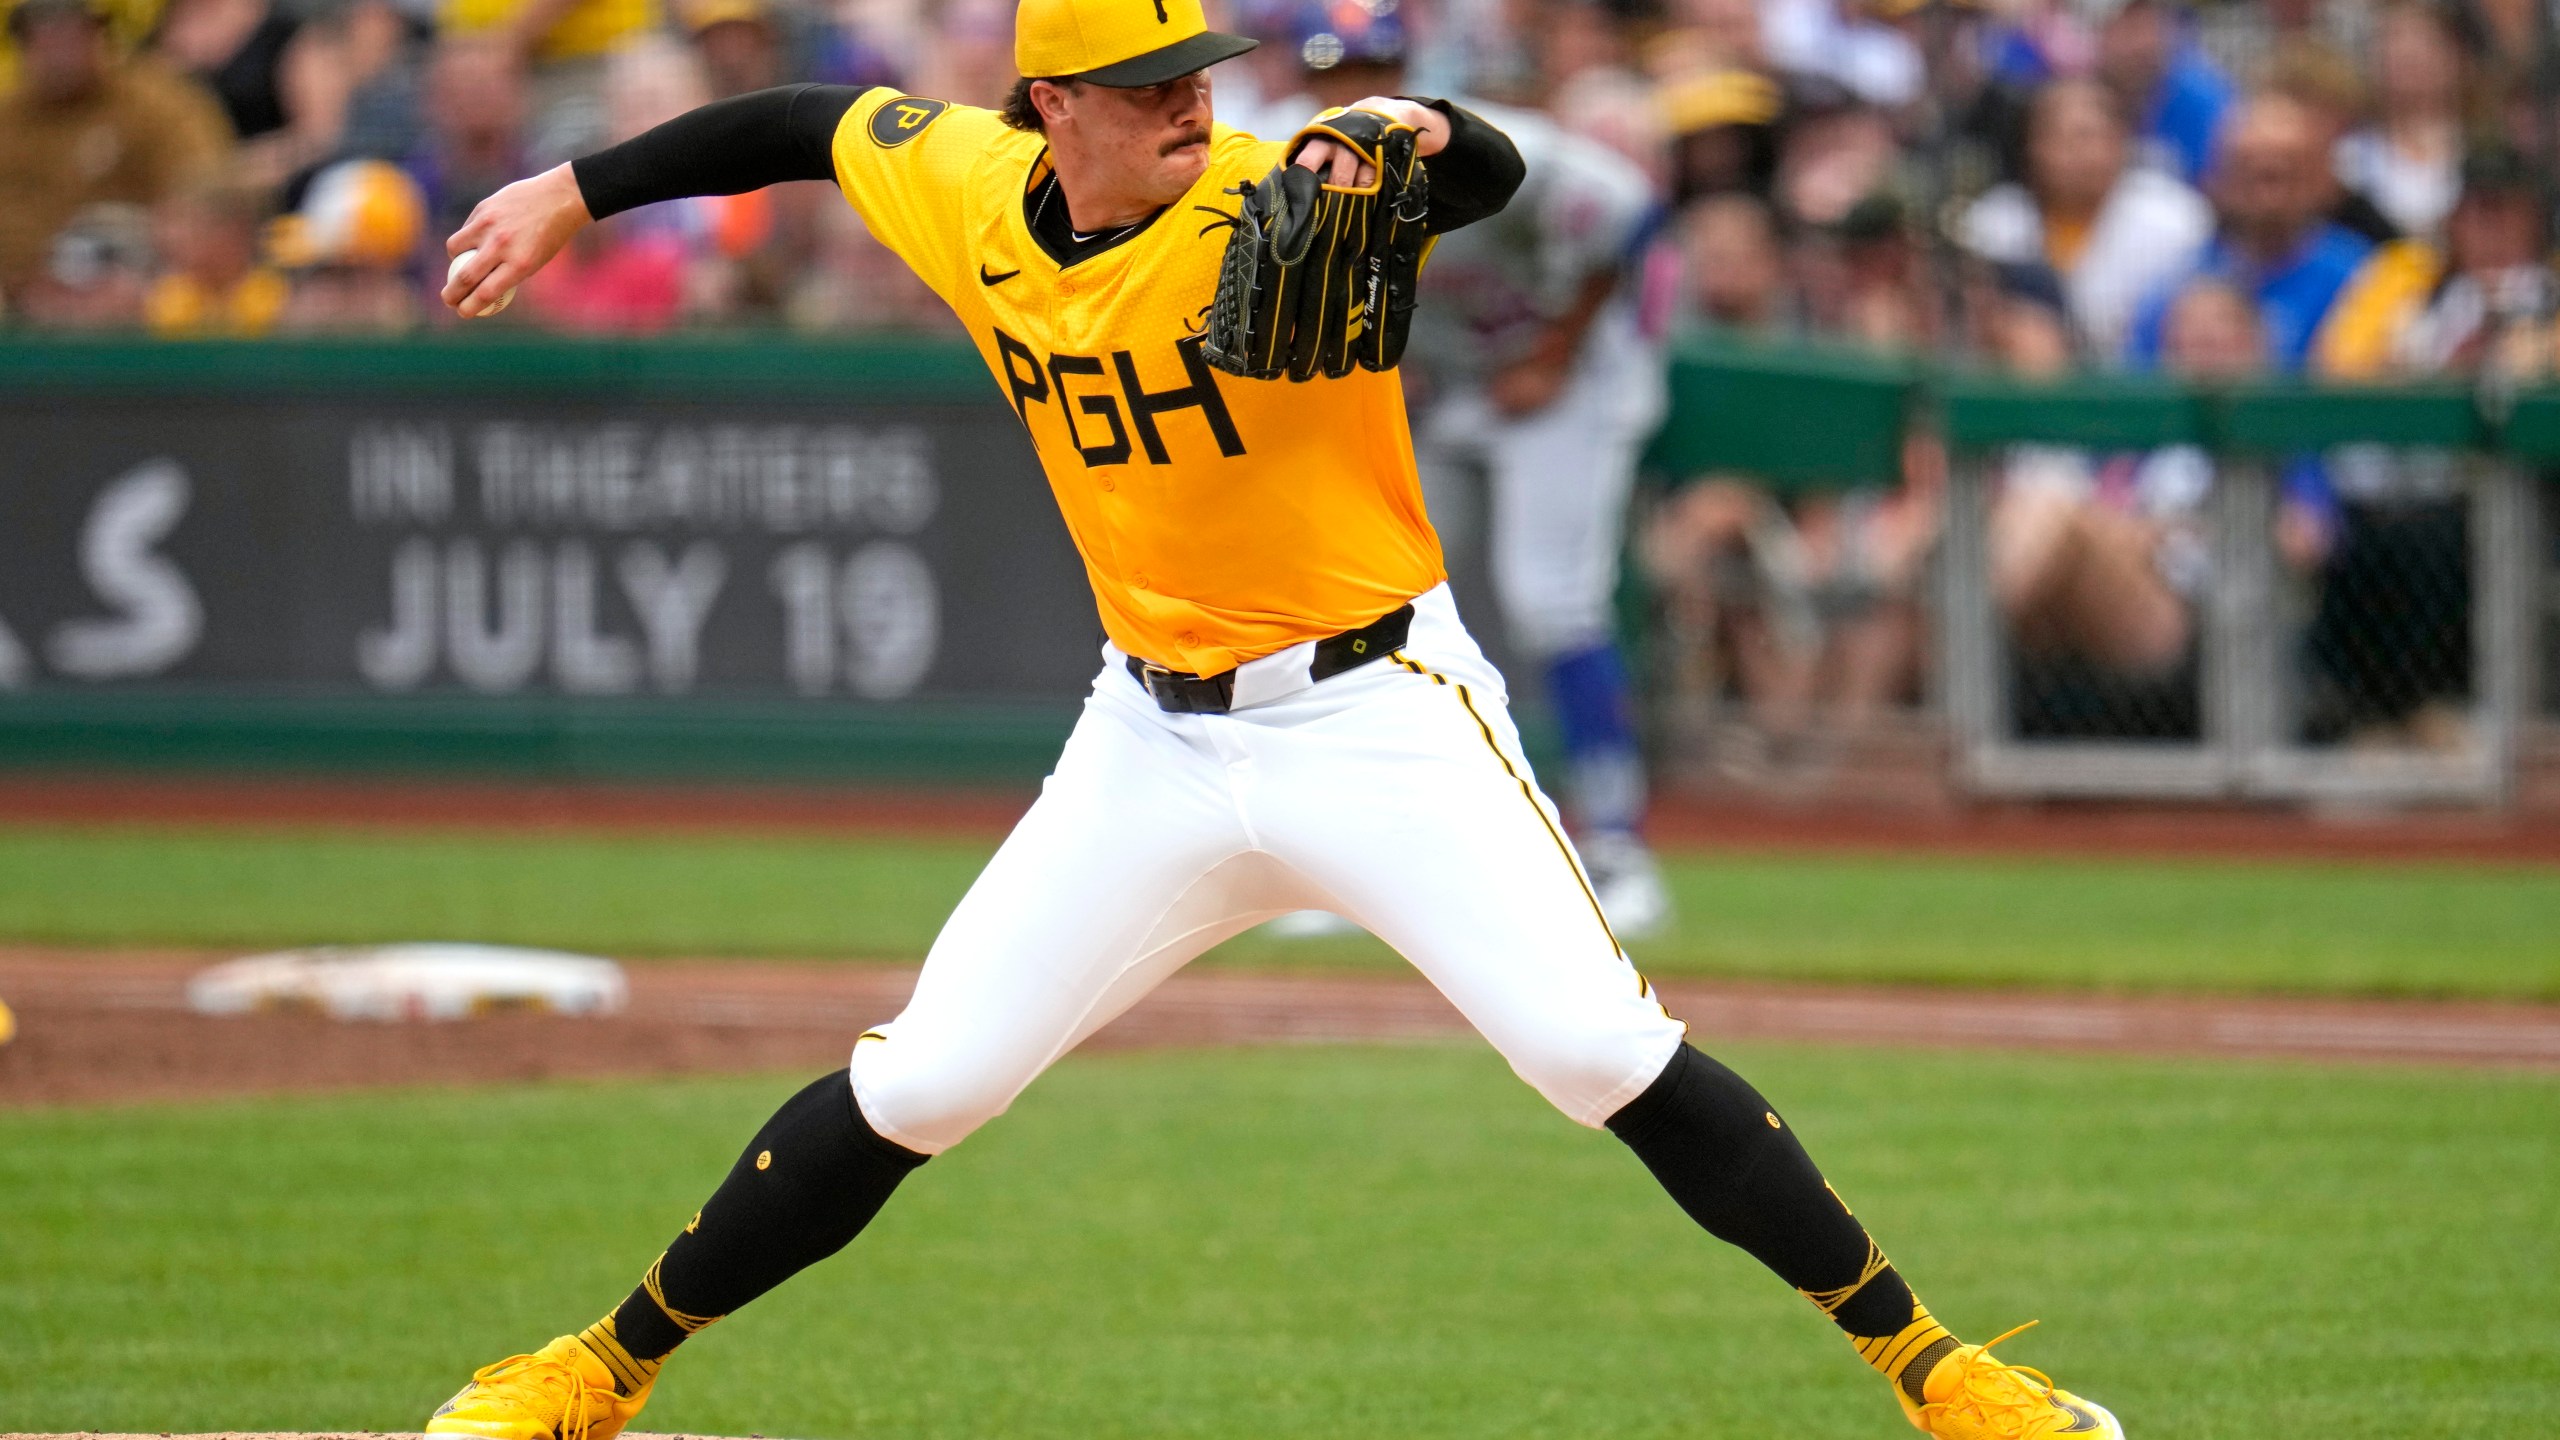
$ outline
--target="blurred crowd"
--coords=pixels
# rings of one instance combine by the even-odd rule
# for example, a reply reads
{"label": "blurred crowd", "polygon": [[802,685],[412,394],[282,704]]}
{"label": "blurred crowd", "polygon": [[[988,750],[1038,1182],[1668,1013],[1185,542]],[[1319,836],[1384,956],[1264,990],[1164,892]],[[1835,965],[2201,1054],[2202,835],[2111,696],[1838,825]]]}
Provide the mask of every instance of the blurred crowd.
{"label": "blurred crowd", "polygon": [[[2539,377],[2554,369],[2550,138],[2560,122],[2533,0],[1210,0],[1211,23],[1266,42],[1214,74],[1220,119],[1260,134],[1287,133],[1364,62],[1393,61],[1407,90],[1529,107],[1624,158],[1651,188],[1653,217],[1616,263],[1652,332],[1742,343],[1814,341],[1955,359],[2042,379],[2090,368],[2208,377]],[[0,0],[0,324],[186,337],[406,332],[453,323],[436,302],[446,237],[491,190],[715,98],[799,80],[875,85],[994,106],[1014,79],[1007,0]],[[1669,615],[1674,683],[1752,707],[1763,739],[1855,727],[1920,686],[1919,577],[1933,549],[1945,458],[1916,432],[1899,485],[1783,499],[1745,475],[1684,476],[1639,519],[1635,550]],[[2067,734],[2094,702],[2121,729],[2125,684],[2154,687],[2139,733],[2192,733],[2210,458],[2182,450],[2137,456],[2027,450],[2003,459],[1992,522],[1993,588],[2052,714],[2022,722]],[[588,229],[497,324],[619,335],[714,324],[824,331],[943,331],[949,314],[821,183],[647,208]],[[2461,526],[2444,457],[2341,454],[2287,466],[2279,538],[2285,564],[2372,612],[2310,621],[2340,731],[2407,725],[2464,679]],[[1567,360],[1508,378],[1552,400]],[[2442,592],[2432,613],[2408,614],[2411,575]],[[2081,673],[2095,666],[2118,691],[2090,703]],[[2373,652],[2427,681],[2375,679]]]}
{"label": "blurred crowd", "polygon": [[[1672,26],[1633,48],[1662,134],[1689,330],[1833,339],[2055,381],[2085,371],[2158,373],[2211,383],[2290,375],[2337,382],[2454,377],[2503,385],[2548,378],[2555,365],[2550,83],[2535,86],[2538,18],[2529,4],[2458,6],[2415,0],[2178,5],[2161,0],[1863,10],[1815,0],[1680,0]],[[1717,762],[1757,774],[1816,771],[1892,706],[1917,702],[1925,685],[1925,572],[1935,556],[1947,457],[1922,426],[1907,443],[1900,485],[1786,496],[1744,474],[1685,477],[1638,525],[1638,553],[1663,604],[1661,680],[1676,742],[1715,719]],[[2007,726],[2024,738],[2190,740],[2202,735],[2202,632],[2216,575],[2215,458],[2188,446],[2126,454],[2025,446],[1991,459],[1989,585],[2005,631]],[[2469,742],[2472,656],[2467,509],[2459,456],[2358,446],[2281,463],[2274,535],[2290,672],[2278,681],[2281,731],[2300,741],[2455,750]]]}
{"label": "blurred crowd", "polygon": [[[1982,0],[1226,0],[1212,20],[1267,42],[1216,75],[1222,119],[1276,130],[1351,35],[1391,25],[1413,90],[1534,105],[1633,159],[1656,187],[1683,320],[1700,329],[1977,355],[2020,368],[2179,366],[2182,314],[2254,336],[2258,367],[2366,376],[2503,363],[2546,368],[2553,281],[2547,266],[2532,0],[2221,0]],[[632,133],[704,100],[800,79],[879,85],[993,105],[1013,78],[1005,0],[13,0],[0,49],[0,302],[16,325],[185,335],[400,330],[435,323],[443,237],[495,186]],[[732,322],[829,330],[940,327],[939,309],[820,186],[661,207],[600,226],[528,290],[518,323],[613,333]]]}

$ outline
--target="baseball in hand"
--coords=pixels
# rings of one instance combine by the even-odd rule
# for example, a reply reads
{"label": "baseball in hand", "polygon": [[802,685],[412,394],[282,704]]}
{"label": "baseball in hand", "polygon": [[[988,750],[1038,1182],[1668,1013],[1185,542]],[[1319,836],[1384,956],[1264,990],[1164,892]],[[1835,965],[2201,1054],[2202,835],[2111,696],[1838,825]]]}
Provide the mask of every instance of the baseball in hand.
{"label": "baseball in hand", "polygon": [[[477,315],[468,318],[487,318],[495,316],[505,310],[513,300],[516,290],[511,287],[482,309]],[[476,248],[463,251],[453,259],[448,270],[448,284],[453,283],[478,253]]]}

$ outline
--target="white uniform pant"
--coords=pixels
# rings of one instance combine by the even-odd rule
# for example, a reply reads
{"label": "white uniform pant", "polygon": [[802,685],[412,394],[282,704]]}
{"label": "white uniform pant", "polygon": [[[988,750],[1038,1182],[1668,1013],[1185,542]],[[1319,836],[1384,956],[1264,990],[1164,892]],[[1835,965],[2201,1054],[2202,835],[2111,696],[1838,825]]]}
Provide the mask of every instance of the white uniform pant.
{"label": "white uniform pant", "polygon": [[1497,676],[1465,631],[1444,585],[1418,598],[1409,642],[1398,654],[1226,716],[1163,713],[1111,653],[1053,775],[938,935],[905,1012],[855,1044],[850,1070],[858,1105],[878,1134],[915,1152],[940,1153],[1001,1112],[1045,1068],[1207,948],[1273,916],[1303,908],[1331,909],[1368,927],[1420,969],[1531,1085],[1574,1121],[1597,1127],[1657,1078],[1684,1036],[1610,936],[1553,806],[1529,776]]}

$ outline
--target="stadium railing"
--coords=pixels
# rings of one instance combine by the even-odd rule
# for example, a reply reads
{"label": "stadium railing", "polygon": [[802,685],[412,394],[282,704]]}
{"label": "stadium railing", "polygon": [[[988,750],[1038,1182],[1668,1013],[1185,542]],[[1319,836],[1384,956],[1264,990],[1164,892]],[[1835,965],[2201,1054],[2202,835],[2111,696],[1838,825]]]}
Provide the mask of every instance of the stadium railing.
{"label": "stadium railing", "polygon": [[[2448,385],[2324,388],[2284,382],[2202,389],[2153,378],[2084,376],[2043,384],[1869,357],[1720,340],[1683,346],[1674,370],[1674,410],[1648,460],[1666,476],[1736,472],[1780,496],[1900,484],[1905,426],[1931,426],[1949,451],[1948,493],[1932,583],[1931,708],[1945,727],[1956,783],[1975,793],[2014,795],[2249,796],[2384,802],[2439,800],[2495,802],[2508,793],[2543,651],[2560,640],[2560,611],[2544,616],[2553,545],[2540,513],[2541,472],[2560,464],[2560,391],[2501,396]],[[2027,654],[1993,595],[1992,518],[2005,462],[2024,446],[2073,454],[2099,469],[2185,446],[2204,457],[2210,481],[2188,522],[2194,637],[2185,658],[2164,675],[2119,676],[2075,657]],[[2326,556],[2279,558],[2278,497],[2302,488],[2325,496]]]}
{"label": "stadium railing", "polygon": [[1833,346],[1720,338],[1688,342],[1680,347],[1669,377],[1670,409],[1645,458],[1649,468],[1677,476],[1719,471],[1742,474],[1780,494],[1896,483],[1901,473],[1903,437],[1918,393],[1919,369],[1905,360]]}
{"label": "stadium railing", "polygon": [[[1955,454],[1941,577],[1939,647],[1950,729],[1963,779],[1976,790],[2022,794],[2256,795],[2344,800],[2500,799],[2512,779],[2518,733],[2528,715],[2540,530],[2531,458],[2504,452],[2478,395],[2453,387],[2323,389],[2275,382],[2214,391],[2124,379],[2051,388],[1953,379],[1938,387],[1946,432]],[[1994,602],[1988,537],[2001,458],[2038,445],[2117,455],[2195,446],[2211,458],[2211,483],[2199,514],[2206,582],[2197,595],[2193,664],[2167,683],[2190,689],[2191,722],[2165,724],[2140,690],[2077,670],[2061,680],[2017,653]],[[2313,487],[2329,496],[2327,556],[2315,562],[2279,558],[2278,499],[2311,466]],[[2054,723],[2038,682],[2076,691],[2078,722]]]}

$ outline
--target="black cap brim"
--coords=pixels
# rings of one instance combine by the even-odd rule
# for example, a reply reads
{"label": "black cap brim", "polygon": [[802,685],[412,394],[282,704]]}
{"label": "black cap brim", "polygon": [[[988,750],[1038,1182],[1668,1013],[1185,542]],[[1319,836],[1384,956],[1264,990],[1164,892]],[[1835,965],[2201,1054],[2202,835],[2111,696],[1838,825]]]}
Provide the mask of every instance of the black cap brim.
{"label": "black cap brim", "polygon": [[1071,77],[1078,80],[1113,88],[1139,88],[1161,84],[1251,51],[1260,43],[1252,39],[1208,30],[1165,47]]}

